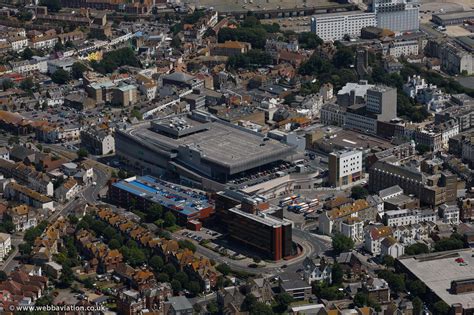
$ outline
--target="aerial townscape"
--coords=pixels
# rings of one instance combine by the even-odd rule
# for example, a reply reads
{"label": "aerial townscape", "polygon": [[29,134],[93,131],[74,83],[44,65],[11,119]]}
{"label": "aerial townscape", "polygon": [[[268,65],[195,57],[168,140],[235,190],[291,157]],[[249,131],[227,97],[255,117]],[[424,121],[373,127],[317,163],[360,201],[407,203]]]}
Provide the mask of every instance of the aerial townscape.
{"label": "aerial townscape", "polygon": [[0,314],[212,315],[474,315],[474,0],[6,0],[0,0]]}

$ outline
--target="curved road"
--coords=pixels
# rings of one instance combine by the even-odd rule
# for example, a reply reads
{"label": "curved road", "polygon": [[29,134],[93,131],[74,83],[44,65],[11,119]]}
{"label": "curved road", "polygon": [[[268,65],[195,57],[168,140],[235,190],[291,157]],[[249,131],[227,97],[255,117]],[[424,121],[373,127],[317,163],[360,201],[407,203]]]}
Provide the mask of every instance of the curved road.
{"label": "curved road", "polygon": [[[288,261],[284,260],[279,261],[260,268],[252,268],[248,267],[248,263],[244,261],[234,260],[219,254],[208,248],[198,245],[196,247],[196,252],[220,263],[225,263],[235,270],[261,274],[272,275],[280,273],[284,271],[295,272],[301,268],[301,262],[307,257],[315,257],[323,253],[327,250],[331,248],[331,244],[325,240],[314,235],[309,232],[294,228],[293,231],[293,237],[296,242],[305,248],[305,253],[302,255]],[[284,269],[283,266],[287,266]]]}

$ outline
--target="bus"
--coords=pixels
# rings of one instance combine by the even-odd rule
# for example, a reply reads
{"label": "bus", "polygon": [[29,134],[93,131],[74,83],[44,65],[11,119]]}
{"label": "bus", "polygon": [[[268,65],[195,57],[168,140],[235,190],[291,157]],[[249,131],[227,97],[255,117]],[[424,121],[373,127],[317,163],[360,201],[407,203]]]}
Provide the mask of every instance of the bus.
{"label": "bus", "polygon": [[287,197],[285,198],[280,200],[279,203],[280,206],[285,206],[291,203],[292,199],[291,197]]}

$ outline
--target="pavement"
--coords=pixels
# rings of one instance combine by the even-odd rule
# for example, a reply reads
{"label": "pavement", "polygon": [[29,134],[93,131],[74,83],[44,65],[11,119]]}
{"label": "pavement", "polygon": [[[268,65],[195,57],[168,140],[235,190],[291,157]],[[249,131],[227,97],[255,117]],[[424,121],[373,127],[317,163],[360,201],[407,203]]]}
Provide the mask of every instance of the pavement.
{"label": "pavement", "polygon": [[22,242],[23,244],[23,233],[20,233],[16,234],[12,234],[11,240],[11,244],[14,248],[13,251],[8,257],[2,264],[0,267],[0,269],[8,274],[10,272],[17,266],[19,265],[17,260],[13,259],[18,255],[19,252],[18,247]]}
{"label": "pavement", "polygon": [[[219,263],[224,263],[228,265],[234,270],[261,274],[265,276],[271,276],[280,273],[285,269],[295,271],[301,267],[300,263],[307,257],[316,257],[331,248],[331,244],[328,240],[306,231],[295,228],[293,230],[293,240],[303,247],[303,253],[297,257],[290,260],[283,260],[276,262],[266,262],[266,265],[258,268],[252,268],[248,266],[252,261],[248,259],[240,260],[235,260],[217,253],[212,250],[197,244],[196,249],[196,253],[207,257]],[[179,235],[173,235],[177,239],[184,239],[186,238]]]}

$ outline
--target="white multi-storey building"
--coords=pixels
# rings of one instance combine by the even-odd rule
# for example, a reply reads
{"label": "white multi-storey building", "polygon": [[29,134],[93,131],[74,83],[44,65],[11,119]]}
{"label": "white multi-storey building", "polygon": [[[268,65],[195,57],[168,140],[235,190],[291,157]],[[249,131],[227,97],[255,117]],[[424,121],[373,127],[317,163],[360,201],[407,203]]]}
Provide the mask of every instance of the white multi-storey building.
{"label": "white multi-storey building", "polygon": [[399,226],[403,226],[415,224],[422,222],[436,222],[437,216],[435,212],[429,209],[423,210],[399,209],[401,210],[394,210],[386,211],[384,215],[384,221],[386,225],[394,227]]}
{"label": "white multi-storey building", "polygon": [[402,40],[398,41],[393,41],[389,46],[389,54],[394,57],[398,58],[402,56],[417,55],[418,55],[419,51],[419,44],[418,40]]}
{"label": "white multi-storey building", "polygon": [[438,208],[439,212],[439,215],[442,219],[444,223],[447,223],[457,225],[460,223],[460,210],[458,206],[457,205],[453,205],[443,204]]}
{"label": "white multi-storey building", "polygon": [[329,155],[328,163],[329,165],[329,183],[334,186],[337,187],[344,185],[346,185],[361,179],[362,173],[362,151],[353,150],[355,151],[346,151],[334,152]]}
{"label": "white multi-storey building", "polygon": [[369,228],[364,237],[364,248],[374,256],[381,254],[381,243],[383,240],[385,238],[392,235],[393,231],[391,227],[383,226],[376,227],[374,226]]}
{"label": "white multi-storey building", "polygon": [[376,134],[377,132],[377,119],[370,117],[357,114],[359,113],[348,112],[346,114],[344,128],[346,129],[355,130],[363,133]]}
{"label": "white multi-storey building", "polygon": [[420,76],[413,75],[412,77],[408,77],[408,78],[407,82],[403,85],[403,90],[405,94],[412,98],[416,98],[416,97],[421,90],[428,88],[428,84],[425,80],[425,79]]}
{"label": "white multi-storey building", "polygon": [[28,40],[26,37],[20,36],[16,36],[18,37],[11,37],[8,39],[13,51],[17,51],[15,52],[21,51],[27,47],[28,47]]}
{"label": "white multi-storey building", "polygon": [[357,242],[361,242],[364,238],[364,230],[363,232],[364,223],[362,220],[357,217],[352,217],[345,219],[341,224],[341,234],[352,239],[353,241]]}
{"label": "white multi-storey building", "polygon": [[0,233],[0,261],[3,261],[4,259],[12,249],[11,244],[11,235],[6,233]]}
{"label": "white multi-storey building", "polygon": [[419,30],[419,5],[418,0],[374,0],[372,5],[373,11],[376,15],[377,27],[391,30],[395,32],[401,32]]}
{"label": "white multi-storey building", "polygon": [[354,36],[360,36],[363,28],[370,26],[376,26],[376,17],[375,13],[353,12],[339,12],[337,13],[320,15],[316,15],[311,18],[311,31],[317,34],[323,41],[335,41],[343,39],[345,35]]}
{"label": "white multi-storey building", "polygon": [[344,109],[339,106],[335,104],[326,104],[324,105],[323,105],[320,111],[320,115],[321,123],[325,125],[329,125],[344,126],[345,122],[345,109]]}

